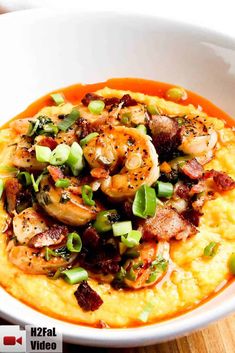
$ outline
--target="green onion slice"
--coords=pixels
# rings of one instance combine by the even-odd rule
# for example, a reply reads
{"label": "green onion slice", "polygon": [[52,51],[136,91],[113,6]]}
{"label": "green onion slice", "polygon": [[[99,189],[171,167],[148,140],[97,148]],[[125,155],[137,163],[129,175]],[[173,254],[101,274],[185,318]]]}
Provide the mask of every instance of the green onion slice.
{"label": "green onion slice", "polygon": [[50,148],[45,146],[36,145],[35,148],[36,153],[36,157],[37,161],[42,162],[49,162],[51,154],[51,152],[52,152]]}
{"label": "green onion slice", "polygon": [[80,116],[80,115],[79,111],[75,108],[73,108],[70,114],[69,114],[57,125],[59,129],[63,131],[67,131],[69,127],[73,125],[75,122]]}
{"label": "green onion slice", "polygon": [[147,108],[148,113],[152,115],[155,115],[160,114],[160,113],[156,106],[152,105],[148,105]]}
{"label": "green onion slice", "polygon": [[152,217],[154,216],[156,211],[157,201],[155,189],[152,188],[147,185],[142,185],[138,190],[135,195],[134,201],[132,206],[132,210],[134,215],[145,219],[149,216]]}
{"label": "green onion slice", "polygon": [[32,181],[31,176],[29,172],[21,172],[19,173],[18,173],[17,177],[19,181],[21,181],[24,185],[28,186],[32,184]]}
{"label": "green onion slice", "polygon": [[99,212],[96,217],[96,219],[93,225],[93,226],[98,232],[102,232],[101,233],[110,231],[112,228],[112,224],[118,220],[119,218],[119,216],[117,210],[113,209],[112,210],[108,210]]}
{"label": "green onion slice", "polygon": [[147,129],[145,125],[141,124],[137,126],[136,129],[137,129],[141,132],[146,135],[147,133]]}
{"label": "green onion slice", "polygon": [[173,184],[172,184],[168,182],[157,181],[156,186],[157,192],[157,196],[159,197],[163,197],[168,198],[172,197],[173,193]]}
{"label": "green onion slice", "polygon": [[130,221],[124,221],[120,222],[117,222],[112,225],[113,233],[114,236],[122,236],[127,234],[132,231],[132,222]]}
{"label": "green onion slice", "polygon": [[88,274],[86,270],[80,267],[74,267],[74,268],[67,270],[61,272],[65,281],[70,284],[75,284],[79,283],[88,279]]}
{"label": "green onion slice", "polygon": [[17,173],[18,171],[19,170],[15,167],[6,165],[0,165],[0,172],[5,173]]}
{"label": "green onion slice", "polygon": [[93,198],[93,193],[92,188],[88,185],[83,185],[82,188],[82,198],[85,204],[89,206],[93,206],[95,205],[95,201],[91,198]]}
{"label": "green onion slice", "polygon": [[77,253],[81,251],[82,247],[82,241],[79,235],[75,232],[71,233],[69,233],[68,236],[66,245],[68,250],[71,252],[77,252]]}
{"label": "green onion slice", "polygon": [[77,142],[73,142],[70,149],[70,153],[68,158],[67,163],[69,165],[74,176],[78,176],[80,172],[83,168],[84,166],[83,151],[81,147]]}
{"label": "green onion slice", "polygon": [[3,179],[0,179],[0,199],[1,199],[4,189],[4,184]]}
{"label": "green onion slice", "polygon": [[49,124],[47,124],[43,126],[43,130],[40,131],[40,135],[46,134],[46,135],[50,134],[49,135],[51,134],[55,136],[55,134],[56,136],[59,130],[57,126],[51,123]]}
{"label": "green onion slice", "polygon": [[90,102],[88,106],[88,110],[93,114],[97,115],[101,114],[105,107],[105,103],[103,101],[99,100],[94,100]]}
{"label": "green onion slice", "polygon": [[214,257],[216,255],[218,248],[219,244],[216,242],[213,241],[209,243],[204,249],[204,256],[209,257]]}
{"label": "green onion slice", "polygon": [[228,259],[228,264],[229,270],[234,276],[235,274],[235,253],[232,253],[230,256],[229,261]]}
{"label": "green onion slice", "polygon": [[140,231],[136,230],[131,230],[125,238],[124,234],[122,237],[121,235],[121,242],[128,247],[131,248],[135,246],[139,245],[139,242],[142,236],[142,233]]}
{"label": "green onion slice", "polygon": [[153,308],[153,305],[150,303],[148,303],[144,308],[142,312],[141,313],[138,318],[139,318],[139,320],[146,323],[148,320],[150,314]]}
{"label": "green onion slice", "polygon": [[57,106],[64,103],[64,98],[62,94],[60,93],[53,93],[55,94],[51,94],[51,97],[56,104]]}
{"label": "green onion slice", "polygon": [[67,179],[60,179],[56,181],[55,186],[59,188],[65,188],[69,187],[70,183],[71,182]]}
{"label": "green onion slice", "polygon": [[48,247],[46,247],[45,250],[45,257],[46,261],[49,261],[50,260],[52,256],[56,256],[54,257],[58,256],[57,253]]}
{"label": "green onion slice", "polygon": [[34,121],[30,121],[29,129],[27,133],[27,136],[33,136],[36,131],[37,130],[40,123],[40,121],[41,120],[37,119]]}
{"label": "green onion slice", "polygon": [[92,133],[91,133],[84,138],[80,140],[80,146],[83,147],[87,144],[94,138],[98,136],[99,134],[95,132],[94,132]]}
{"label": "green onion slice", "polygon": [[38,192],[39,190],[39,185],[44,175],[44,173],[40,174],[36,180],[36,182],[33,174],[31,174],[31,179],[33,187],[35,192]]}
{"label": "green onion slice", "polygon": [[61,144],[59,144],[52,152],[49,160],[50,164],[55,165],[61,165],[65,163],[68,159],[70,152],[70,147],[67,145],[63,143]]}

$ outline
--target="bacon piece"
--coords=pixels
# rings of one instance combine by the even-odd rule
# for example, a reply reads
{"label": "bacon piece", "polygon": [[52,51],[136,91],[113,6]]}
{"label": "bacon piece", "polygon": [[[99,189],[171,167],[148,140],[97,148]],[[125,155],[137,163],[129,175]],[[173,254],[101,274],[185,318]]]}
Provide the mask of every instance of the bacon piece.
{"label": "bacon piece", "polygon": [[103,168],[99,167],[95,168],[93,168],[90,173],[92,176],[93,177],[99,179],[104,179],[108,178],[109,174],[109,172]]}
{"label": "bacon piece", "polygon": [[53,150],[57,147],[58,143],[51,137],[47,136],[44,137],[43,135],[43,137],[38,143],[38,145],[43,146],[49,147],[52,151]]}
{"label": "bacon piece", "polygon": [[150,121],[149,124],[154,145],[158,154],[159,154],[160,159],[165,161],[171,159],[173,153],[178,147],[181,143],[181,135],[180,133],[181,129],[178,124],[177,120],[170,118],[166,116],[154,115]]}
{"label": "bacon piece", "polygon": [[61,243],[65,238],[68,234],[68,229],[66,226],[54,225],[47,230],[41,233],[37,234],[32,238],[30,240],[28,244],[30,246],[36,248],[41,248],[46,246],[57,245]]}
{"label": "bacon piece", "polygon": [[203,171],[204,173],[203,167],[199,164],[195,158],[193,159],[188,161],[181,167],[181,171],[191,179],[195,180],[196,179],[200,179],[203,175]]}
{"label": "bacon piece", "polygon": [[104,98],[105,106],[109,106],[118,105],[120,103],[120,99],[116,97],[113,97],[109,98],[105,98],[105,100]]}
{"label": "bacon piece", "polygon": [[86,228],[82,235],[82,239],[83,243],[84,246],[89,249],[93,249],[98,248],[98,247],[100,244],[100,237],[98,233],[94,227],[90,226],[91,227]]}
{"label": "bacon piece", "polygon": [[94,311],[98,309],[103,303],[103,301],[99,295],[92,289],[86,281],[82,281],[84,282],[81,282],[74,294],[80,307],[85,311]]}
{"label": "bacon piece", "polygon": [[63,179],[64,178],[64,174],[63,173],[59,167],[51,166],[51,165],[47,167],[47,169],[50,174],[52,178],[55,182],[60,179]]}
{"label": "bacon piece", "polygon": [[104,98],[103,97],[98,95],[94,93],[87,93],[83,98],[81,101],[83,104],[83,105],[88,106],[91,101],[96,100],[102,100],[103,102]]}
{"label": "bacon piece", "polygon": [[180,182],[176,184],[174,190],[174,194],[183,199],[187,200],[189,198],[190,186],[186,184],[184,184],[181,182]]}
{"label": "bacon piece", "polygon": [[228,175],[224,172],[218,171],[213,170],[206,171],[204,174],[204,179],[207,179],[212,178],[218,191],[222,192],[223,191],[227,191],[231,190],[235,188],[235,181]]}
{"label": "bacon piece", "polygon": [[184,239],[190,236],[195,235],[197,231],[195,227],[176,211],[172,208],[168,207],[164,207],[162,208],[158,208],[154,217],[145,220],[140,222],[139,230],[142,231],[143,236],[143,240],[149,241],[155,239],[168,241],[172,238],[176,238],[177,240]]}
{"label": "bacon piece", "polygon": [[79,118],[76,123],[77,127],[76,131],[76,135],[81,139],[85,138],[88,135],[92,132],[94,131],[90,122],[83,118]]}
{"label": "bacon piece", "polygon": [[10,178],[6,180],[5,185],[5,189],[7,206],[7,210],[10,214],[16,209],[17,203],[17,199],[20,192],[22,188],[22,186],[16,178]]}
{"label": "bacon piece", "polygon": [[126,107],[133,106],[137,105],[137,101],[130,96],[129,94],[125,94],[120,100],[120,103],[123,103],[122,108]]}
{"label": "bacon piece", "polygon": [[188,209],[182,213],[183,217],[186,219],[195,226],[197,227],[199,226],[200,216],[204,215],[198,210],[194,209]]}

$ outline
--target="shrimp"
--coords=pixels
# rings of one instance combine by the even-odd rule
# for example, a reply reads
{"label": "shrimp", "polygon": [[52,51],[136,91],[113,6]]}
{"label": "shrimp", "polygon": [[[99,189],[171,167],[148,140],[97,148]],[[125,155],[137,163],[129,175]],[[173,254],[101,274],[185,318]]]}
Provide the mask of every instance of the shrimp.
{"label": "shrimp", "polygon": [[124,281],[127,286],[136,289],[138,289],[154,285],[161,280],[167,271],[169,259],[169,242],[160,241],[159,243],[153,242],[148,242],[142,243],[139,247],[140,256],[138,258],[127,260],[124,266],[127,274]]}
{"label": "shrimp", "polygon": [[182,135],[182,143],[179,147],[179,151],[180,150],[187,154],[194,156],[200,164],[204,164],[210,161],[213,156],[213,150],[217,142],[218,137],[216,132],[211,125],[207,124],[206,126],[206,120],[200,117],[188,117],[183,120]]}
{"label": "shrimp", "polygon": [[39,203],[48,214],[59,221],[69,225],[75,226],[79,226],[84,225],[90,221],[96,218],[97,213],[101,211],[101,206],[97,203],[93,206],[89,206],[85,205],[81,196],[73,194],[72,189],[64,190],[60,188],[56,188],[49,180],[48,175],[41,180],[40,186],[40,190],[37,195],[37,199]]}
{"label": "shrimp", "polygon": [[24,244],[26,243],[37,234],[44,232],[48,227],[48,223],[46,219],[40,213],[36,211],[31,207],[29,207],[20,213],[15,215],[13,219],[13,228],[14,234],[19,242],[19,243]]}
{"label": "shrimp", "polygon": [[133,197],[140,186],[144,184],[151,185],[159,178],[158,156],[148,136],[145,135],[134,128],[129,128],[121,126],[106,126],[100,135],[90,140],[83,150],[85,159],[92,168],[106,167],[112,175],[101,181],[101,190],[113,200],[120,201],[129,197]]}
{"label": "shrimp", "polygon": [[61,267],[65,268],[73,262],[78,255],[75,253],[70,254],[69,258],[65,258],[61,256],[54,256],[47,261],[45,257],[45,249],[40,250],[36,249],[23,245],[19,245],[15,246],[14,245],[10,247],[9,251],[8,256],[9,261],[16,266],[25,273],[30,274],[47,274],[51,272],[56,272],[57,269]]}

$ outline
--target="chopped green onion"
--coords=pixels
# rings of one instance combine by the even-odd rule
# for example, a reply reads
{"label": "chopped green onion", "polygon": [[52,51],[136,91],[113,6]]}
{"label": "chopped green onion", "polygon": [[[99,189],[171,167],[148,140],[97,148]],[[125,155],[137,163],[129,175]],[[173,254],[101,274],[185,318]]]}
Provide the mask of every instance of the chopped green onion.
{"label": "chopped green onion", "polygon": [[155,115],[160,114],[157,108],[153,105],[148,105],[147,108],[148,113],[152,115]]}
{"label": "chopped green onion", "polygon": [[152,262],[151,265],[151,269],[153,269],[159,272],[159,271],[161,272],[165,272],[167,269],[169,262],[169,261],[165,259],[160,255],[158,255],[157,259]]}
{"label": "chopped green onion", "polygon": [[204,249],[204,256],[209,257],[214,257],[216,255],[218,248],[219,244],[216,242],[213,241],[209,243]]}
{"label": "chopped green onion", "polygon": [[82,248],[82,242],[80,236],[75,232],[71,233],[69,233],[68,236],[66,245],[68,250],[71,252],[80,252]]}
{"label": "chopped green onion", "polygon": [[105,103],[103,101],[99,100],[94,100],[90,102],[88,106],[89,111],[93,114],[97,115],[101,114],[105,107]]}
{"label": "chopped green onion", "polygon": [[131,230],[132,232],[132,222],[130,221],[123,221],[121,222],[117,222],[112,225],[113,235],[116,236],[120,236],[128,234]]}
{"label": "chopped green onion", "polygon": [[181,87],[172,87],[166,91],[166,98],[172,101],[177,102],[181,100],[186,100],[187,98],[187,92]]}
{"label": "chopped green onion", "polygon": [[80,116],[80,115],[79,111],[75,108],[73,108],[70,114],[69,114],[57,125],[59,129],[63,131],[67,131],[69,127],[73,125],[75,122]]}
{"label": "chopped green onion", "polygon": [[129,112],[125,112],[127,113],[123,113],[121,119],[121,123],[124,124],[128,124],[130,121],[131,117],[131,113]]}
{"label": "chopped green onion", "polygon": [[6,165],[0,165],[0,172],[4,172],[2,173],[6,172],[13,173],[17,173],[18,171],[18,169],[14,167]]}
{"label": "chopped green onion", "polygon": [[131,230],[125,238],[124,234],[121,238],[122,243],[128,247],[131,248],[138,245],[140,240],[142,236],[142,233],[140,231],[136,230]]}
{"label": "chopped green onion", "polygon": [[51,97],[56,104],[57,106],[63,103],[64,103],[64,99],[61,93],[53,93],[55,94],[51,94]]}
{"label": "chopped green onion", "polygon": [[37,161],[42,162],[49,162],[51,154],[51,152],[52,152],[50,148],[45,146],[36,145],[35,148],[36,153],[36,157]]}
{"label": "chopped green onion", "polygon": [[136,275],[133,268],[131,267],[129,271],[126,272],[126,274],[125,278],[131,281],[135,281],[136,279]]}
{"label": "chopped green onion", "polygon": [[229,260],[228,261],[228,266],[230,271],[234,276],[235,274],[235,253],[232,253],[230,256]]}
{"label": "chopped green onion", "polygon": [[41,136],[43,134],[50,134],[57,135],[57,134],[59,130],[57,126],[51,123],[49,124],[47,124],[43,126],[43,130],[40,131]]}
{"label": "chopped green onion", "polygon": [[45,250],[45,257],[46,261],[49,261],[51,258],[51,256],[56,256],[54,257],[58,256],[56,252],[52,250],[48,247],[46,247]]}
{"label": "chopped green onion", "polygon": [[152,283],[156,281],[156,280],[159,276],[159,272],[156,271],[151,273],[146,281],[146,283]]}
{"label": "chopped green onion", "polygon": [[115,278],[115,279],[119,281],[123,281],[126,275],[126,270],[121,266],[120,270],[118,270],[120,271],[116,273]]}
{"label": "chopped green onion", "polygon": [[144,134],[147,134],[147,129],[145,125],[141,124],[137,126],[136,129],[137,129]]}
{"label": "chopped green onion", "polygon": [[74,176],[78,176],[81,170],[83,169],[84,165],[83,155],[83,151],[81,147],[77,142],[73,142],[73,143],[70,149],[70,153],[68,158],[67,163],[69,165]]}
{"label": "chopped green onion", "polygon": [[132,206],[132,210],[134,215],[142,218],[146,218],[149,216],[153,217],[155,214],[157,203],[157,201],[155,189],[152,188],[147,185],[142,185],[138,190],[135,195],[134,201]]}
{"label": "chopped green onion", "polygon": [[50,278],[50,279],[54,280],[58,279],[61,275],[61,274],[64,270],[64,268],[63,267],[59,267],[56,271],[54,275],[51,277]]}
{"label": "chopped green onion", "polygon": [[124,256],[131,259],[138,258],[140,255],[140,251],[139,253],[138,248],[129,248],[124,254]]}
{"label": "chopped green onion", "polygon": [[19,173],[18,173],[17,177],[19,181],[20,181],[27,186],[31,185],[32,183],[32,181],[31,176],[29,172],[21,172]]}
{"label": "chopped green onion", "polygon": [[91,141],[91,140],[99,135],[97,132],[92,132],[94,133],[91,133],[84,138],[80,140],[80,146],[83,147]]}
{"label": "chopped green onion", "polygon": [[0,199],[1,199],[4,189],[4,184],[3,179],[0,179]]}
{"label": "chopped green onion", "polygon": [[37,129],[38,129],[40,122],[40,121],[41,120],[37,119],[34,121],[30,121],[29,129],[27,133],[27,136],[33,136]]}
{"label": "chopped green onion", "polygon": [[93,198],[93,193],[92,188],[88,185],[83,185],[82,188],[82,198],[85,204],[90,206],[94,206],[95,205],[95,201],[91,198]]}
{"label": "chopped green onion", "polygon": [[112,210],[108,210],[99,212],[96,217],[96,219],[93,225],[94,228],[99,232],[107,232],[111,230],[112,228],[112,224],[118,220],[119,218],[119,216],[117,210],[113,209]]}
{"label": "chopped green onion", "polygon": [[146,323],[148,320],[150,314],[153,308],[153,305],[150,303],[148,303],[144,308],[144,309],[141,313],[138,318],[140,319],[138,320],[142,320],[141,321]]}
{"label": "chopped green onion", "polygon": [[67,160],[69,156],[70,152],[70,147],[67,145],[63,143],[61,144],[59,144],[52,152],[49,160],[50,164],[55,165],[60,165],[64,164]]}
{"label": "chopped green onion", "polygon": [[59,188],[65,188],[69,187],[70,183],[68,179],[60,179],[56,181],[55,186]]}
{"label": "chopped green onion", "polygon": [[157,181],[156,185],[157,191],[157,196],[160,197],[170,198],[173,194],[173,184],[172,184],[168,182]]}
{"label": "chopped green onion", "polygon": [[33,174],[31,174],[31,176],[32,184],[35,192],[38,192],[39,190],[39,185],[43,177],[44,173],[40,174],[36,180],[36,182]]}
{"label": "chopped green onion", "polygon": [[76,267],[71,269],[63,271],[62,272],[61,274],[63,275],[65,281],[70,284],[75,284],[79,283],[88,279],[88,274],[86,270],[80,267]]}

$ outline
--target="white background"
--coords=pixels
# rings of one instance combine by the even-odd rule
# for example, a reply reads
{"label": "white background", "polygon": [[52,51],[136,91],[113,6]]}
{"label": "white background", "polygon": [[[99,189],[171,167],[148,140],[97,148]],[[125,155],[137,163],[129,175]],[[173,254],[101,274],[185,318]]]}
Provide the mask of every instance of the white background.
{"label": "white background", "polygon": [[129,12],[146,13],[155,14],[161,17],[173,19],[197,25],[215,30],[222,33],[230,35],[235,37],[235,0],[198,0],[194,1],[190,0],[0,0],[0,7],[4,7],[8,10],[16,10],[24,8],[37,7],[61,8],[62,7],[71,8],[75,7],[81,9],[92,9],[97,11],[124,10]]}

